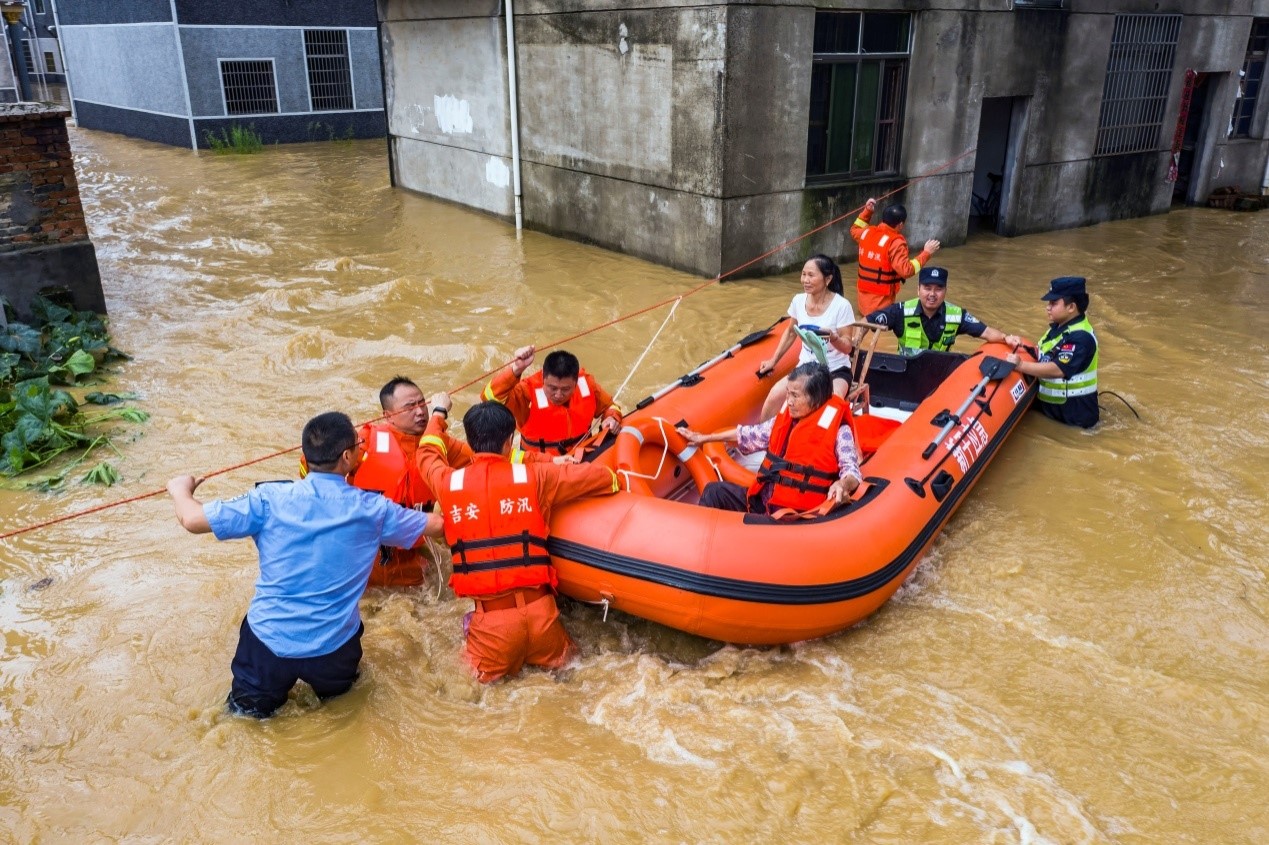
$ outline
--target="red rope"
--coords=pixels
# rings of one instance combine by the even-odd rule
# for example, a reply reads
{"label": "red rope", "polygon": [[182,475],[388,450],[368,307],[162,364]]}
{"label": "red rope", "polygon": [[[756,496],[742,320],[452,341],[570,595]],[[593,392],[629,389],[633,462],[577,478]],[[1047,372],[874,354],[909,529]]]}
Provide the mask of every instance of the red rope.
{"label": "red rope", "polygon": [[[863,209],[861,205],[817,227],[788,240],[757,256],[679,295],[665,299],[595,326],[537,347],[538,351],[551,349],[696,294],[782,250],[859,213]],[[167,491],[163,488],[67,514],[0,534],[0,541],[42,528],[160,495]],[[916,182],[940,173],[974,152],[977,148],[971,148],[935,169],[914,178],[875,199],[882,200],[900,192]],[[298,445],[207,473],[204,477],[209,478],[224,474],[294,452],[302,448]],[[511,362],[510,360],[452,389],[449,393],[456,393],[494,374]],[[385,414],[361,424],[363,425],[385,419]]]}

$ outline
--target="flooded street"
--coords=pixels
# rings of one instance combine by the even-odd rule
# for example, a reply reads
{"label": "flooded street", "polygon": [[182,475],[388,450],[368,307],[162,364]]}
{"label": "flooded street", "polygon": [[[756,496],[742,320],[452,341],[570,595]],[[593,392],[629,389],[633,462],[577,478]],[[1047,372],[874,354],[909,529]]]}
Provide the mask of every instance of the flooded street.
{"label": "flooded street", "polygon": [[[0,541],[0,839],[17,842],[435,842],[1254,843],[1269,841],[1269,594],[1265,508],[1269,462],[1269,215],[1188,209],[1158,217],[1007,240],[986,235],[937,256],[950,273],[949,298],[995,327],[1037,338],[1045,329],[1041,295],[1053,275],[1086,274],[1101,351],[1101,388],[1122,394],[1143,417],[1106,395],[1101,426],[1089,433],[1030,416],[1004,448],[908,584],[867,623],[825,640],[766,650],[729,647],[577,604],[564,613],[583,657],[559,679],[537,672],[483,689],[460,663],[461,618],[471,605],[446,591],[372,592],[363,600],[365,660],[354,691],[320,707],[307,688],[264,724],[223,714],[230,660],[257,571],[254,545],[185,535],[161,496]],[[172,474],[209,472],[295,445],[308,417],[335,408],[359,421],[378,416],[377,389],[396,373],[414,378],[426,392],[457,387],[507,360],[519,344],[546,344],[691,289],[702,279],[531,231],[389,187],[383,141],[278,147],[247,158],[194,153],[97,132],[71,130],[87,219],[99,255],[115,345],[132,355],[108,389],[138,391],[153,418],[120,443],[122,483],[111,489],[75,486],[59,495],[0,489],[0,532],[163,487]],[[785,312],[797,275],[715,285],[684,301],[619,398],[626,407]],[[662,323],[664,308],[566,344],[614,392]],[[296,476],[296,452],[209,480],[203,499],[234,497],[256,481]],[[477,400],[479,384],[455,396],[460,409]],[[773,232],[754,255],[796,233]]]}

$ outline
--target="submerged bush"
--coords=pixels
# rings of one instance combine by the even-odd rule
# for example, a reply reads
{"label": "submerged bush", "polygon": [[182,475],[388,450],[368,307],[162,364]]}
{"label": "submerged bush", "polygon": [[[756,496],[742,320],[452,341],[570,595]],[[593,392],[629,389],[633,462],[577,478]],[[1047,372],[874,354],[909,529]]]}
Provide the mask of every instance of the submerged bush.
{"label": "submerged bush", "polygon": [[234,123],[228,129],[222,130],[219,136],[212,130],[205,130],[205,137],[211,149],[218,154],[249,154],[259,152],[263,147],[262,137],[255,131],[254,126],[242,126]]}
{"label": "submerged bush", "polygon": [[[56,385],[76,386],[93,377],[103,364],[128,358],[110,345],[106,319],[92,312],[76,312],[42,298],[34,304],[35,326],[14,322],[0,328],[0,476],[11,477],[36,469],[69,452],[76,456],[56,474],[29,484],[47,490],[61,485],[67,476],[102,446],[119,453],[109,438],[114,428],[103,425],[112,422],[142,423],[148,419],[147,412],[122,404],[136,395],[90,392],[81,398],[88,405],[118,405],[98,414],[86,414],[72,394]],[[118,472],[104,461],[88,471],[82,480],[109,485],[118,480]]]}

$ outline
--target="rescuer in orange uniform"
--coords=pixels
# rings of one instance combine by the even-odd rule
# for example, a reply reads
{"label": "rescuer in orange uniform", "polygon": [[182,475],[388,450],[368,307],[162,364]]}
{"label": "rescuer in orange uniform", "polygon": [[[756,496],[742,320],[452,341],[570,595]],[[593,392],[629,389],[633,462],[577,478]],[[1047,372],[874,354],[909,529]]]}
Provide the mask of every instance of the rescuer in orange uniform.
{"label": "rescuer in orange uniform", "polygon": [[[427,424],[429,411],[422,391],[408,378],[396,376],[382,387],[379,396],[385,419],[364,425],[358,434],[364,442],[365,453],[362,463],[349,480],[355,487],[382,493],[391,500],[405,507],[430,512],[435,499],[419,472],[416,461],[417,446]],[[372,568],[368,586],[402,588],[423,585],[428,560],[424,549],[381,548],[379,556]],[[466,444],[446,435],[445,444],[454,466],[463,466],[471,462],[472,452]]]}
{"label": "rescuer in orange uniform", "polygon": [[452,403],[446,393],[433,396],[433,411],[418,451],[418,465],[425,482],[438,494],[446,541],[451,546],[453,569],[450,585],[457,596],[473,598],[475,606],[467,621],[465,657],[482,683],[518,673],[524,664],[553,669],[562,667],[577,649],[561,623],[554,596],[558,578],[546,548],[552,507],[583,497],[615,493],[619,487],[615,473],[598,464],[517,463],[511,459],[515,419],[505,405],[487,400],[470,408],[462,419],[474,457],[470,465],[456,470],[447,464],[446,421]]}
{"label": "rescuer in orange uniform", "polygon": [[939,240],[927,240],[921,253],[914,259],[909,259],[908,245],[903,233],[907,216],[904,206],[896,204],[885,209],[882,214],[882,222],[874,227],[869,225],[877,201],[871,197],[850,229],[851,236],[859,245],[857,264],[857,284],[859,311],[860,315],[867,315],[893,304],[903,281],[918,273],[922,267],[941,247]]}
{"label": "rescuer in orange uniform", "polygon": [[602,429],[615,433],[620,427],[622,415],[612,396],[581,368],[577,358],[566,351],[558,350],[547,354],[541,371],[522,381],[519,376],[533,363],[535,347],[531,345],[517,350],[513,361],[493,376],[482,394],[482,399],[502,403],[511,411],[520,430],[522,449],[556,455],[564,454],[586,439],[594,419],[600,418]]}

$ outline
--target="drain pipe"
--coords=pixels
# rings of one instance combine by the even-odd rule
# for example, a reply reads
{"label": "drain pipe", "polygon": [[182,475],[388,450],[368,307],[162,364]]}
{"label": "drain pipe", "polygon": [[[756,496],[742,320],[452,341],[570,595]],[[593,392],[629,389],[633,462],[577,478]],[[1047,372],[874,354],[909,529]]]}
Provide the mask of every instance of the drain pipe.
{"label": "drain pipe", "polygon": [[521,176],[521,164],[519,142],[518,95],[516,67],[513,0],[507,0],[505,5],[510,125],[512,154],[512,181],[514,200],[515,223],[517,235],[522,231],[523,225]]}

